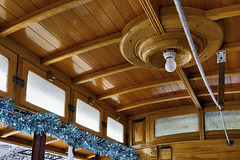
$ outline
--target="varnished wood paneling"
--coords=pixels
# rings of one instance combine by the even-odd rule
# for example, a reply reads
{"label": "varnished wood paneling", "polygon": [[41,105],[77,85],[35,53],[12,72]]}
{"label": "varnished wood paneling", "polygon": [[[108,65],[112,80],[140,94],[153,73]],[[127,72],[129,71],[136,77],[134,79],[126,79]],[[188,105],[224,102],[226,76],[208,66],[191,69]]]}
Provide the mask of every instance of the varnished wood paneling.
{"label": "varnished wood paneling", "polygon": [[133,142],[134,146],[136,144],[141,144],[146,142],[146,120],[144,119],[145,120],[137,121],[133,121],[132,130],[133,128]]}

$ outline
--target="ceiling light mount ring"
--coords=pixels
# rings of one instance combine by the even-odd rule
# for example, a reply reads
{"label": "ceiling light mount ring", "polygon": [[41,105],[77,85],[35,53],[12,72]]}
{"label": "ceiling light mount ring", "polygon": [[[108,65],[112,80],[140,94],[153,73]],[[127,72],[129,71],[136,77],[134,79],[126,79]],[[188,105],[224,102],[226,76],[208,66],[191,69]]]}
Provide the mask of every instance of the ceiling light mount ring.
{"label": "ceiling light mount ring", "polygon": [[[133,64],[147,69],[151,69],[165,71],[165,66],[166,60],[164,57],[163,52],[168,49],[176,49],[177,53],[175,59],[175,61],[178,67],[182,67],[184,68],[192,66],[196,64],[192,54],[190,46],[189,46],[176,10],[175,7],[162,7],[160,13],[160,18],[161,22],[166,32],[167,33],[163,34],[157,35],[146,15],[144,14],[138,17],[125,26],[122,32],[123,35],[120,44],[120,49],[122,54],[126,60]],[[184,11],[186,15],[196,49],[201,62],[206,60],[212,56],[221,47],[223,40],[223,31],[220,25],[215,22],[205,18],[204,11],[200,9],[184,7]]]}

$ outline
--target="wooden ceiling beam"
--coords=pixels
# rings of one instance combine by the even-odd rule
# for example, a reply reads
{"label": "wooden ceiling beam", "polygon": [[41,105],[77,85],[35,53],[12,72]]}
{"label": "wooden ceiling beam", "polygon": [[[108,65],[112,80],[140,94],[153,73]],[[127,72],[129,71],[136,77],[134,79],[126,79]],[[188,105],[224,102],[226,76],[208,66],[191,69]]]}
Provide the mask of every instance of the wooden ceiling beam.
{"label": "wooden ceiling beam", "polygon": [[55,63],[62,60],[69,58],[75,55],[76,55],[92,50],[109,45],[120,42],[122,35],[121,31],[116,33],[112,34],[105,37],[101,38],[82,44],[76,46],[58,53],[50,55],[50,56],[45,57],[41,60],[41,64],[45,65],[46,66],[51,65],[49,64]]}
{"label": "wooden ceiling beam", "polygon": [[167,78],[165,79],[157,80],[144,83],[133,86],[132,86],[125,88],[120,89],[109,93],[98,96],[97,95],[97,100],[103,100],[116,95],[120,95],[125,94],[127,93],[136,91],[146,89],[160,86],[165,85],[177,83],[181,82],[181,80],[177,78]]}
{"label": "wooden ceiling beam", "polygon": [[143,8],[154,29],[157,34],[164,34],[165,32],[165,31],[159,19],[160,15],[159,11],[159,7],[156,1],[157,0],[139,0],[139,1]]}
{"label": "wooden ceiling beam", "polygon": [[238,16],[240,15],[240,4],[236,4],[238,5],[233,5],[220,8],[210,9],[212,10],[206,10],[205,13],[205,17],[211,20],[215,20],[227,18],[231,17]]}
{"label": "wooden ceiling beam", "polygon": [[233,51],[240,51],[240,42],[233,42],[231,43],[227,43],[223,44],[220,50],[218,51],[228,51],[226,52]]}
{"label": "wooden ceiling beam", "polygon": [[1,131],[0,132],[0,137],[2,138],[6,138],[15,134],[20,133],[20,132],[15,130],[10,127],[5,129]]}
{"label": "wooden ceiling beam", "polygon": [[32,12],[20,18],[1,27],[0,35],[1,37],[5,37],[10,34],[15,32],[28,26],[31,24],[38,22],[52,16],[71,9],[78,6],[82,5],[89,2],[94,1],[92,0],[61,0],[44,7]]}
{"label": "wooden ceiling beam", "polygon": [[188,93],[190,95],[193,102],[197,108],[199,110],[203,109],[202,108],[198,100],[196,95],[191,86],[187,77],[182,68],[177,68],[176,71],[178,74],[184,85],[185,86]]}
{"label": "wooden ceiling beam", "polygon": [[[225,88],[225,90],[224,94],[236,94],[240,93],[240,87],[235,87],[233,88]],[[198,98],[199,97],[209,96],[210,95],[208,91],[198,91],[197,94]],[[216,89],[214,89],[213,92],[214,95],[217,95],[218,94],[218,90]]]}
{"label": "wooden ceiling beam", "polygon": [[88,74],[84,76],[82,76],[78,78],[74,79],[72,83],[75,85],[77,85],[99,78],[110,75],[129,70],[139,68],[138,66],[135,66],[129,63],[125,63],[127,64],[118,65],[113,67],[107,68],[107,69],[92,73]]}
{"label": "wooden ceiling beam", "polygon": [[[225,76],[229,76],[240,75],[240,68],[235,68],[237,69],[231,69],[225,70]],[[192,81],[195,80],[201,80],[202,78],[200,74],[201,73],[192,73],[190,74],[189,75],[188,79]],[[218,76],[218,71],[214,71],[210,72],[206,72],[205,74],[207,79],[208,78],[217,78]]]}
{"label": "wooden ceiling beam", "polygon": [[[111,92],[101,95],[97,96],[97,100],[103,100],[111,97],[116,95],[120,95],[132,92],[137,91],[144,89],[161,86],[163,85],[170,84],[179,83],[183,81],[177,78],[166,78],[168,79],[164,79],[152,81],[125,88],[124,88]],[[232,69],[230,70],[226,70],[225,72],[225,76],[227,76],[240,75],[240,69]],[[193,74],[189,74],[188,79],[190,81],[199,80],[203,79],[202,78],[200,74],[201,73],[191,73]],[[206,78],[214,78],[218,77],[218,71],[215,71],[211,72],[205,72]]]}
{"label": "wooden ceiling beam", "polygon": [[192,98],[187,94],[183,93],[183,94],[172,95],[170,96],[166,96],[150,99],[129,104],[122,106],[116,108],[116,112],[120,112],[122,111],[131,109],[146,105],[147,105],[163,102],[170,101],[188,98]]}

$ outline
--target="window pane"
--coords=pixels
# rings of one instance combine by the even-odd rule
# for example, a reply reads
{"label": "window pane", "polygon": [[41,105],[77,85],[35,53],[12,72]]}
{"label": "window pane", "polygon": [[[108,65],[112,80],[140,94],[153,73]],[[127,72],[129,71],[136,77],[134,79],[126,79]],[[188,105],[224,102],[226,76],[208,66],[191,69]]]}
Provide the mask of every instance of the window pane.
{"label": "window pane", "polygon": [[27,87],[26,96],[26,101],[27,101],[46,110],[47,110],[63,117],[64,117],[65,113],[65,91],[56,86],[50,82],[42,78],[34,73],[30,71],[28,73]]}
{"label": "window pane", "polygon": [[182,133],[197,132],[198,130],[198,115],[196,114],[191,114],[189,115],[177,116],[166,118],[155,120],[155,137],[177,134]]}
{"label": "window pane", "polygon": [[100,128],[100,111],[91,106],[84,102],[78,99],[77,100],[76,120],[76,124],[77,123],[81,125],[97,132],[99,132]]}
{"label": "window pane", "polygon": [[7,83],[8,69],[8,65],[9,59],[6,57],[0,54],[0,90],[6,92],[7,92]]}
{"label": "window pane", "polygon": [[[220,130],[224,130],[220,114],[219,112],[209,112],[205,113],[205,130],[207,131]],[[229,130],[240,129],[240,111],[224,111],[223,114],[226,126],[227,129]]]}
{"label": "window pane", "polygon": [[124,130],[123,129],[123,125],[117,121],[109,117],[108,116],[107,125],[107,136],[113,139],[123,143],[123,134]]}

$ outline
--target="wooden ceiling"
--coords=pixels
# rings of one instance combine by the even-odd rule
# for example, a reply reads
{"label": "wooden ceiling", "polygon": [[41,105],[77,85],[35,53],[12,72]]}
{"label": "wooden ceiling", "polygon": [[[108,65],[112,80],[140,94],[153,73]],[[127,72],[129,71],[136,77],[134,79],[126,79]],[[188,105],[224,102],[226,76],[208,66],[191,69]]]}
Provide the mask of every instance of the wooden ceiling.
{"label": "wooden ceiling", "polygon": [[[211,103],[212,101],[201,78],[196,66],[185,68],[178,68],[174,73],[144,69],[140,68],[129,63],[122,55],[119,48],[119,43],[121,40],[121,31],[130,21],[139,16],[147,13],[149,17],[158,16],[153,8],[173,6],[173,0],[72,0],[0,0],[0,27],[1,25],[0,34],[3,38],[10,39],[29,50],[42,59],[42,64],[46,66],[51,65],[72,79],[73,85],[80,85],[90,91],[97,96],[99,101],[105,101],[117,110],[117,112],[121,112],[128,116],[133,116],[166,108],[181,106],[191,106],[201,110],[205,103]],[[220,50],[227,50],[226,75],[226,90],[225,97],[226,101],[240,101],[240,65],[239,63],[240,19],[239,15],[240,1],[236,0],[181,0],[183,6],[193,7],[205,10],[206,17],[217,22],[223,27],[224,35],[224,42]],[[218,78],[218,66],[216,62],[216,54],[202,63],[203,68],[206,73],[208,80],[215,94],[217,94]],[[156,20],[150,22],[158,24],[158,19]],[[158,34],[161,34],[161,29]]]}

